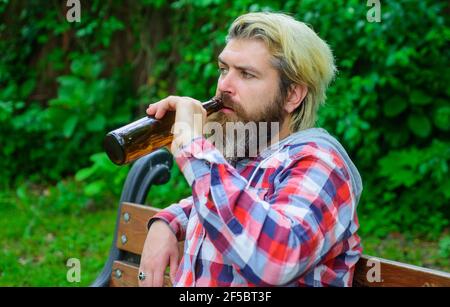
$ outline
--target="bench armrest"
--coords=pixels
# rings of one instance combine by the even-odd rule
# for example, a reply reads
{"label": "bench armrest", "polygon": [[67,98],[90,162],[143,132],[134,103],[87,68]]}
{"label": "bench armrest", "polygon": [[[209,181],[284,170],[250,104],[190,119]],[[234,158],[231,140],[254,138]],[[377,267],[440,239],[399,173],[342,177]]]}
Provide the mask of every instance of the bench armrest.
{"label": "bench armrest", "polygon": [[116,247],[117,233],[120,217],[121,207],[123,202],[128,202],[140,204],[144,203],[152,185],[159,185],[167,183],[170,178],[170,172],[173,162],[173,157],[168,151],[163,148],[152,153],[137,160],[131,168],[126,178],[119,203],[118,213],[116,221],[114,236],[108,259],[101,272],[96,279],[91,285],[91,287],[105,287],[109,286],[112,270],[113,262],[122,258],[122,251]]}

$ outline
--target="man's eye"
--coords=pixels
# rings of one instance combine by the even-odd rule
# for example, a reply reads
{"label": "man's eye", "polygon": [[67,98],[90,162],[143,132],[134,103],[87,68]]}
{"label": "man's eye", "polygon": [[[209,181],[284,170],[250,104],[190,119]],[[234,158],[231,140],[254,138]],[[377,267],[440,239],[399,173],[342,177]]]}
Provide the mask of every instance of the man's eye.
{"label": "man's eye", "polygon": [[226,74],[228,71],[226,68],[218,68],[218,72],[222,75]]}
{"label": "man's eye", "polygon": [[249,79],[254,77],[255,76],[247,72],[243,71],[242,70],[242,75],[245,79]]}

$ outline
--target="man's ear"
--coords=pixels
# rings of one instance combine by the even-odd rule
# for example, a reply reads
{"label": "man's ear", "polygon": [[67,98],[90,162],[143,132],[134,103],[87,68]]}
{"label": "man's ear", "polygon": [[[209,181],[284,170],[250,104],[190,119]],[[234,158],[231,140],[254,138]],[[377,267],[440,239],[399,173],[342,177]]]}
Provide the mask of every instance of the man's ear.
{"label": "man's ear", "polygon": [[308,92],[308,89],[306,85],[294,84],[292,84],[289,89],[284,109],[287,113],[291,113],[302,103]]}

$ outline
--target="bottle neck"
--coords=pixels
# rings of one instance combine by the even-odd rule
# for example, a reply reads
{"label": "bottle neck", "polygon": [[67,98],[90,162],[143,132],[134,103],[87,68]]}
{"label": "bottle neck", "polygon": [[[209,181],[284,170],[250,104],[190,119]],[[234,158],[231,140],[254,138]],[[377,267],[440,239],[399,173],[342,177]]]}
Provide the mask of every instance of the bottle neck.
{"label": "bottle neck", "polygon": [[210,115],[210,114],[218,111],[223,108],[223,104],[221,99],[215,97],[203,103],[202,104],[203,108],[206,110],[208,115]]}

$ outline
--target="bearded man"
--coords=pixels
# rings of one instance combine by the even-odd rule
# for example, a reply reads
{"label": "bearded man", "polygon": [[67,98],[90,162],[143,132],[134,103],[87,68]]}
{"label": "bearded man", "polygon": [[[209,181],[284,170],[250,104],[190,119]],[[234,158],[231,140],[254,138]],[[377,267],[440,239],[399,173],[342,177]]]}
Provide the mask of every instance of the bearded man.
{"label": "bearded man", "polygon": [[[356,210],[362,190],[362,184],[359,172],[340,143],[324,129],[315,127],[317,108],[325,102],[326,90],[336,71],[331,49],[311,28],[289,16],[279,13],[250,13],[238,17],[230,27],[225,47],[218,57],[219,75],[216,96],[221,98],[225,108],[207,118],[199,101],[188,97],[170,96],[149,106],[147,113],[161,119],[167,111],[175,111],[174,139],[170,149],[192,190],[191,196],[161,211],[149,221],[149,230],[142,254],[139,277],[140,286],[162,286],[164,273],[168,265],[174,286],[351,286],[354,269],[362,251],[357,230],[359,226]],[[218,138],[208,138],[204,128],[211,122],[224,129]],[[185,241],[184,250],[180,256],[177,241]],[[238,123],[249,129],[236,129]]]}

